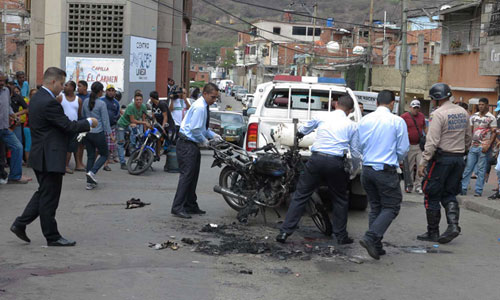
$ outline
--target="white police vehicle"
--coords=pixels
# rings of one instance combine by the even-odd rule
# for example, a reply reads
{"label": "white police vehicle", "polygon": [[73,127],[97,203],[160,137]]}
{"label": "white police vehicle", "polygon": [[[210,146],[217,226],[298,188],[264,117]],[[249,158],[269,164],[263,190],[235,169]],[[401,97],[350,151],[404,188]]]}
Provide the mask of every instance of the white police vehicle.
{"label": "white police vehicle", "polygon": [[[362,116],[359,108],[357,99],[352,90],[345,86],[345,81],[341,78],[309,77],[281,75],[277,75],[272,82],[268,82],[258,86],[254,96],[255,113],[249,116],[248,126],[244,146],[249,151],[261,147],[268,143],[274,142],[284,153],[289,146],[293,145],[294,131],[293,119],[298,119],[298,126],[316,117],[328,117],[335,108],[335,103],[342,95],[349,95],[354,101],[354,110],[348,117],[355,122],[359,122]],[[361,185],[359,177],[360,170],[358,170],[350,184],[350,206],[355,209],[364,210],[367,206],[366,194]],[[315,138],[315,131],[304,138],[299,145],[302,149],[301,156],[306,157],[311,155],[310,148]],[[326,193],[319,193],[325,197],[328,197]]]}

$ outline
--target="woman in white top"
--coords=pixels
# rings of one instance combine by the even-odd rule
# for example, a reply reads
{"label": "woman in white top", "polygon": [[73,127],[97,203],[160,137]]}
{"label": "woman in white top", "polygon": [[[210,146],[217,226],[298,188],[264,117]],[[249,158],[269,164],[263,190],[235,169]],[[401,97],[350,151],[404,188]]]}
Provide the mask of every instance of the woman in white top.
{"label": "woman in white top", "polygon": [[[62,93],[56,98],[61,104],[63,108],[65,115],[72,121],[78,120],[81,115],[82,111],[82,101],[75,93],[76,87],[76,83],[73,81],[68,81],[65,85]],[[78,145],[76,140],[77,136],[76,134],[70,138],[68,145],[68,150],[66,164],[66,173],[73,174],[73,170],[69,169],[69,163],[71,158],[71,154],[74,153],[75,163],[75,169],[85,171],[82,161],[82,156],[77,155]]]}
{"label": "woman in white top", "polygon": [[176,126],[180,126],[186,112],[190,107],[191,105],[187,99],[184,90],[180,87],[179,90],[173,92],[172,97],[170,104],[169,109],[175,122]]}

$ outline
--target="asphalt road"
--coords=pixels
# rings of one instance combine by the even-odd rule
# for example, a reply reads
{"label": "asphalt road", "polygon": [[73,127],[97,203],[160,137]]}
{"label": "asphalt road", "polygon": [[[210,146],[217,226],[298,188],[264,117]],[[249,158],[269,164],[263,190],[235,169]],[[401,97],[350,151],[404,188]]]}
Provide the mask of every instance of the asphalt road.
{"label": "asphalt road", "polygon": [[[203,151],[201,175],[197,191],[200,206],[208,212],[206,216],[196,216],[191,220],[179,220],[169,214],[179,175],[162,172],[163,161],[155,163],[153,172],[149,171],[142,176],[133,176],[113,165],[113,172],[98,172],[99,187],[91,191],[85,191],[85,177],[82,172],[65,176],[63,191],[57,217],[60,230],[63,235],[79,242],[75,248],[47,248],[37,220],[26,230],[32,241],[31,245],[21,242],[8,230],[15,217],[20,213],[37,187],[36,182],[25,185],[1,185],[0,238],[0,299],[9,299],[266,299],[499,299],[498,274],[500,263],[499,220],[465,210],[461,211],[462,234],[450,244],[439,246],[439,253],[418,253],[425,249],[433,250],[432,243],[419,242],[414,237],[425,230],[425,216],[421,195],[406,195],[400,214],[384,237],[388,254],[379,261],[372,260],[357,242],[367,228],[367,212],[350,212],[348,230],[357,243],[347,246],[337,246],[331,238],[322,237],[308,218],[304,218],[300,228],[290,239],[286,246],[277,252],[273,241],[279,220],[274,212],[267,212],[267,225],[260,216],[253,218],[248,226],[231,225],[235,220],[236,214],[212,188],[218,181],[219,169],[211,169],[211,151]],[[233,239],[234,245],[247,241],[261,244],[271,249],[259,254],[238,253],[221,255],[209,255],[197,252],[199,244],[191,245],[181,242],[182,237],[209,242],[214,245],[224,245],[226,237]],[[178,242],[181,247],[175,251],[171,249],[157,250],[148,247],[148,242],[159,243],[168,240]],[[199,232],[208,223],[229,225],[228,233]],[[133,197],[152,204],[141,208],[126,211],[124,202]],[[325,249],[333,251],[329,255],[324,253]],[[442,219],[442,230],[446,223]]]}

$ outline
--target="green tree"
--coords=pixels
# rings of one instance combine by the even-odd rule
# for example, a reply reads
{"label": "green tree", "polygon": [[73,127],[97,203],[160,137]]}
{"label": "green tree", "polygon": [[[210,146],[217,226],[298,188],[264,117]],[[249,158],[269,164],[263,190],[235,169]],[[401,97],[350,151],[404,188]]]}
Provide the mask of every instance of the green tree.
{"label": "green tree", "polygon": [[234,51],[228,51],[227,50],[225,59],[221,62],[220,66],[226,69],[227,70],[232,69],[236,64],[236,57]]}

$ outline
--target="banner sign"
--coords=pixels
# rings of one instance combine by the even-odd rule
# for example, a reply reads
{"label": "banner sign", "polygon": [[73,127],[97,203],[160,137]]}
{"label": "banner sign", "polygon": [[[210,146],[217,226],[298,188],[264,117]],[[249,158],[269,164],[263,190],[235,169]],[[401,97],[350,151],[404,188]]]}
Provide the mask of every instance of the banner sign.
{"label": "banner sign", "polygon": [[137,37],[132,36],[130,44],[130,82],[156,82],[156,64],[157,42],[156,40]]}
{"label": "banner sign", "polygon": [[87,81],[89,90],[93,82],[99,81],[106,87],[107,84],[113,84],[117,90],[124,91],[124,59],[93,58],[85,57],[66,57],[66,65],[67,81],[71,80],[77,83],[79,80],[83,80]]}

